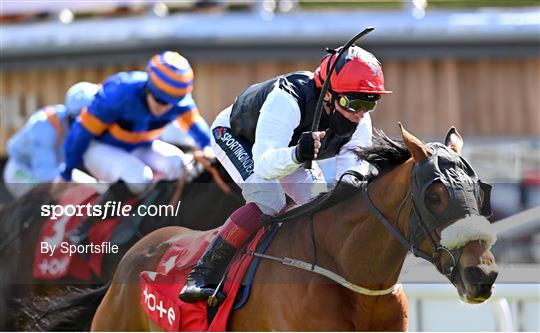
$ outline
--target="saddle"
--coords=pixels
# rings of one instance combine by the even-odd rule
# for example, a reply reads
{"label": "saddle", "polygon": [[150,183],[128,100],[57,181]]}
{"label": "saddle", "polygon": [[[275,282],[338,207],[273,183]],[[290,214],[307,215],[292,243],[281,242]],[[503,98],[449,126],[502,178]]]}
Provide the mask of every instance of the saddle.
{"label": "saddle", "polygon": [[[240,251],[230,264],[223,286],[223,290],[227,295],[226,300],[217,308],[208,308],[206,302],[185,303],[178,298],[178,294],[185,284],[187,275],[195,264],[213,238],[218,234],[219,228],[209,231],[192,233],[180,236],[178,240],[173,244],[161,259],[155,271],[145,271],[140,274],[141,305],[146,313],[154,322],[167,331],[226,331],[228,319],[236,302],[236,298],[240,291],[246,271],[255,258],[247,253],[251,251],[264,251],[258,246],[265,235],[264,229],[260,230],[249,244],[245,251]],[[239,299],[247,299],[244,295]],[[269,245],[270,241],[262,243]]]}

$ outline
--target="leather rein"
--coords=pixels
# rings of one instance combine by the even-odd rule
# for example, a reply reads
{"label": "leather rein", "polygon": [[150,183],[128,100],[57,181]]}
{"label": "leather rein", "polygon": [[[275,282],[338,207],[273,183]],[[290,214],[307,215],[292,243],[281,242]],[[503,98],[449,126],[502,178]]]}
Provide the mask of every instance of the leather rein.
{"label": "leather rein", "polygon": [[[435,265],[440,272],[447,276],[453,274],[456,263],[455,257],[450,250],[436,242],[422,220],[416,212],[413,205],[413,213],[424,231],[430,240],[435,250],[431,256],[425,252],[421,250],[410,241],[404,237],[397,227],[393,225],[375,205],[369,195],[368,187],[370,183],[366,180],[364,176],[355,171],[349,170],[341,176],[339,182],[346,175],[352,176],[359,182],[371,212],[383,225],[393,237],[397,239],[403,247],[415,255],[424,259]],[[253,251],[246,252],[249,255],[270,260],[286,265],[309,271],[326,277],[348,289],[357,293],[368,296],[380,296],[395,293],[403,286],[400,284],[395,284],[388,288],[381,290],[375,290],[366,288],[352,283],[336,273],[317,265],[317,250],[313,225],[313,213],[310,217],[310,235],[312,242],[312,263],[286,257],[280,258]],[[444,252],[450,254],[454,264],[449,273],[442,272],[437,258]],[[408,200],[412,200],[412,191],[410,191],[401,202],[398,213],[398,221],[405,204]]]}

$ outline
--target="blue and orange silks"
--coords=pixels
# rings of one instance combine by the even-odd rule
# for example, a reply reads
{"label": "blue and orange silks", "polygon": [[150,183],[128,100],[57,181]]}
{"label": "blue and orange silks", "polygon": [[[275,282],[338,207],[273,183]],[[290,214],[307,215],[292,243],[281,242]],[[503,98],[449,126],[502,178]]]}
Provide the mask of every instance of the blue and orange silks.
{"label": "blue and orange silks", "polygon": [[92,104],[81,112],[81,115],[73,125],[71,132],[65,144],[66,162],[62,175],[66,180],[70,179],[71,170],[82,163],[82,157],[92,139],[131,151],[136,148],[144,146],[150,146],[152,142],[159,137],[168,123],[176,121],[193,137],[201,149],[210,144],[209,126],[200,115],[191,94],[187,94],[166,113],[159,116],[152,114],[147,105],[146,98],[146,87],[148,80],[147,72],[134,71],[118,73],[108,78],[96,95]]}

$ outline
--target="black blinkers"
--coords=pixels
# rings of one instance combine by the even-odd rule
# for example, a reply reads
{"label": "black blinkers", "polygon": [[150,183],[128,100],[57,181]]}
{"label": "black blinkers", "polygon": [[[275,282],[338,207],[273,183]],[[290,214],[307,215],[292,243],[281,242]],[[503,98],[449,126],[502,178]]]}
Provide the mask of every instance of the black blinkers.
{"label": "black blinkers", "polygon": [[[490,195],[492,186],[479,180],[475,172],[466,160],[443,144],[437,143],[430,143],[428,146],[433,154],[426,160],[416,163],[413,169],[412,184],[413,211],[411,213],[411,239],[415,244],[419,244],[421,240],[425,238],[426,233],[431,233],[436,229],[450,222],[469,215],[482,215],[487,217],[491,215]],[[448,203],[444,211],[436,215],[428,209],[424,201],[427,189],[435,182],[439,182],[444,185],[449,195]]]}

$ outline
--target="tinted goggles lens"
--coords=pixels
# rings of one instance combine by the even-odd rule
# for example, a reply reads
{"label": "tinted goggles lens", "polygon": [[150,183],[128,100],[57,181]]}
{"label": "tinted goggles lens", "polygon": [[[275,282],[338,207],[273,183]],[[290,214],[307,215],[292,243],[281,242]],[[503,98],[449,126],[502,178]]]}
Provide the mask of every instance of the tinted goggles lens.
{"label": "tinted goggles lens", "polygon": [[338,95],[338,104],[343,108],[350,112],[357,112],[362,110],[365,112],[369,112],[373,110],[378,103],[375,101],[368,101],[360,99],[353,99],[345,95]]}

